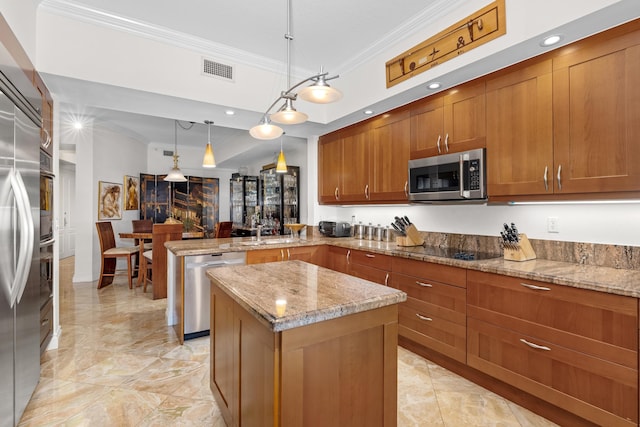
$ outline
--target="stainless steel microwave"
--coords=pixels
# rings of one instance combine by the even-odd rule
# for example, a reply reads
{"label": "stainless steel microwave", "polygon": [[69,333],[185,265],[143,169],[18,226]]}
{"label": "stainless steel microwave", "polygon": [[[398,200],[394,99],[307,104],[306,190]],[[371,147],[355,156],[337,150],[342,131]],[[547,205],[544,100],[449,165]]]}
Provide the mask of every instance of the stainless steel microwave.
{"label": "stainless steel microwave", "polygon": [[419,159],[410,160],[408,164],[409,194],[409,200],[418,202],[457,201],[486,201],[486,157],[485,148]]}

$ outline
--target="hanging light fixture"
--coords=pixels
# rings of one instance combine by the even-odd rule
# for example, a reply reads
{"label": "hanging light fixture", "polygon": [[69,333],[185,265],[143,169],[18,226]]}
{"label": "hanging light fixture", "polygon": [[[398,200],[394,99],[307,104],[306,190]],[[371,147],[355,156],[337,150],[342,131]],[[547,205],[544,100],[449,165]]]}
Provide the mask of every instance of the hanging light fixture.
{"label": "hanging light fixture", "polygon": [[209,120],[205,120],[204,123],[208,125],[208,138],[204,156],[202,166],[206,168],[215,168],[216,166],[215,159],[213,151],[211,144],[211,125],[215,123]]}
{"label": "hanging light fixture", "polygon": [[164,181],[175,182],[183,182],[188,181],[180,170],[178,166],[178,159],[179,157],[177,153],[177,120],[174,120],[174,146],[173,163],[173,167],[169,173],[164,179]]}
{"label": "hanging light fixture", "polygon": [[288,170],[285,158],[283,151],[283,137],[282,135],[280,140],[281,144],[281,148],[277,161],[276,169],[276,173],[286,173],[289,171]]}
{"label": "hanging light fixture", "polygon": [[[328,73],[321,68],[320,73],[307,78],[292,86],[291,85],[291,73],[290,46],[293,36],[290,31],[291,23],[291,0],[287,0],[287,32],[284,37],[287,41],[287,85],[289,89],[282,91],[280,95],[269,107],[263,115],[258,125],[251,128],[250,131],[251,136],[257,139],[269,140],[277,138],[282,135],[283,131],[279,126],[271,124],[271,121],[281,124],[297,124],[305,122],[308,118],[307,114],[297,111],[293,105],[298,95],[294,90],[305,83],[312,81],[312,85],[301,90],[300,97],[306,101],[318,103],[327,103],[334,102],[340,99],[342,95],[340,91],[329,86],[326,82],[339,77],[339,75],[328,77]],[[270,115],[269,113],[281,99],[285,101],[278,111]]]}

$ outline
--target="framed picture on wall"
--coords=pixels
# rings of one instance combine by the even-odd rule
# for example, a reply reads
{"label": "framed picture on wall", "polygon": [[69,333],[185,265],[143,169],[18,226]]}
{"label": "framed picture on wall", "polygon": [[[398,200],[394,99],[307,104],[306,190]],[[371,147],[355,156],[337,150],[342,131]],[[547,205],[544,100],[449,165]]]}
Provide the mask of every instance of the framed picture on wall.
{"label": "framed picture on wall", "polygon": [[134,176],[124,175],[124,202],[125,210],[139,210],[139,178]]}
{"label": "framed picture on wall", "polygon": [[118,220],[122,219],[122,206],[121,202],[122,188],[122,184],[99,181],[98,196],[99,196],[98,203],[98,220]]}

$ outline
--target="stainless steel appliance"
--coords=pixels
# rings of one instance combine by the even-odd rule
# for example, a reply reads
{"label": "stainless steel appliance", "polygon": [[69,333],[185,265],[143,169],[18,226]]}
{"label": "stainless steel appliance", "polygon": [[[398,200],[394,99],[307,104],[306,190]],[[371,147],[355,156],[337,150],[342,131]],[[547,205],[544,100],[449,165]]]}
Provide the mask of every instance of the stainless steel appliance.
{"label": "stainless steel appliance", "polygon": [[485,201],[487,197],[486,190],[486,158],[485,149],[477,149],[463,152],[436,156],[427,158],[410,160],[408,164],[409,200],[416,202],[461,201]]}
{"label": "stainless steel appliance", "polygon": [[230,252],[228,253],[187,256],[185,258],[185,273],[183,311],[184,313],[184,329],[185,339],[195,338],[201,336],[209,335],[210,329],[210,281],[206,274],[207,269],[236,265],[242,265],[246,263],[246,252]]}
{"label": "stainless steel appliance", "polygon": [[41,118],[36,107],[40,98],[25,73],[15,63],[6,48],[0,44],[0,379],[0,427],[12,427],[17,425],[39,379],[40,371],[40,327],[39,244],[39,184],[40,174],[39,153]]}
{"label": "stainless steel appliance", "polygon": [[321,221],[319,223],[319,231],[322,235],[330,237],[351,237],[351,224],[347,222]]}

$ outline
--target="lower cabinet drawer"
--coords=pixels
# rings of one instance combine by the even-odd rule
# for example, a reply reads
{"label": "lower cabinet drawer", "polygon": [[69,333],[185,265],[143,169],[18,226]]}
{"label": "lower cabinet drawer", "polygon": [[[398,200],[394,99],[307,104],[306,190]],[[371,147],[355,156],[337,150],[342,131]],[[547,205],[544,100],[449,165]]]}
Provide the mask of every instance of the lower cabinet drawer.
{"label": "lower cabinet drawer", "polygon": [[349,274],[356,277],[374,282],[383,285],[387,286],[389,281],[390,273],[384,270],[360,264],[350,264],[349,269]]}
{"label": "lower cabinet drawer", "polygon": [[461,322],[457,319],[453,320],[440,307],[410,297],[399,305],[399,335],[465,364],[466,362],[466,327],[464,317]]}
{"label": "lower cabinet drawer", "polygon": [[467,331],[467,361],[468,365],[562,408],[571,408],[571,412],[600,425],[638,425],[638,370],[610,362],[501,327],[472,318],[468,318]]}

